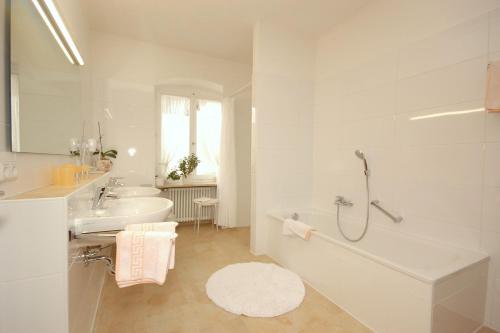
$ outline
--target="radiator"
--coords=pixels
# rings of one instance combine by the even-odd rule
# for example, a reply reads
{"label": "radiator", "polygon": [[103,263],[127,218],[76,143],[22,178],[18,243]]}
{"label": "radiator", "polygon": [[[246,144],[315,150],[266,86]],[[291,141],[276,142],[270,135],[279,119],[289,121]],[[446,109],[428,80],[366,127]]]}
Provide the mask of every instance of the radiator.
{"label": "radiator", "polygon": [[[168,217],[178,222],[194,221],[196,218],[196,207],[193,202],[193,199],[203,197],[217,198],[217,186],[200,186],[198,187],[195,186],[191,187],[167,188],[161,195],[171,200],[174,202],[173,212],[173,216]],[[213,207],[203,207],[201,211],[200,220],[206,220],[213,218]]]}

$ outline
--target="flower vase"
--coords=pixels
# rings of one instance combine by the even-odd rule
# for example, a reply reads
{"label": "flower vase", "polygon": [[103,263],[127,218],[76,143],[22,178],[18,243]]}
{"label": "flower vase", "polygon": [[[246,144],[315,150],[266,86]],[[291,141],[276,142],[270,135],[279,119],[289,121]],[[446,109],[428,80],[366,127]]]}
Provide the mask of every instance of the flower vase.
{"label": "flower vase", "polygon": [[97,170],[101,171],[106,172],[110,171],[112,167],[112,162],[109,160],[103,160],[101,159],[97,161],[96,166]]}

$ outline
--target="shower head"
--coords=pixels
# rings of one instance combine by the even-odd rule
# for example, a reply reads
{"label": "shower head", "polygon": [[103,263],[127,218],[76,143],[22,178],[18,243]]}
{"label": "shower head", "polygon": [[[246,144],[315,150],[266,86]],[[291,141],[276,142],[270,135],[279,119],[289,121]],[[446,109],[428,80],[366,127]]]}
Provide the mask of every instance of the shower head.
{"label": "shower head", "polygon": [[363,160],[364,166],[364,172],[366,176],[369,176],[369,171],[367,161],[365,157],[365,154],[360,150],[356,150],[355,153],[355,155],[359,158]]}
{"label": "shower head", "polygon": [[359,150],[356,150],[355,153],[356,156],[361,159],[365,159],[365,157],[363,151]]}

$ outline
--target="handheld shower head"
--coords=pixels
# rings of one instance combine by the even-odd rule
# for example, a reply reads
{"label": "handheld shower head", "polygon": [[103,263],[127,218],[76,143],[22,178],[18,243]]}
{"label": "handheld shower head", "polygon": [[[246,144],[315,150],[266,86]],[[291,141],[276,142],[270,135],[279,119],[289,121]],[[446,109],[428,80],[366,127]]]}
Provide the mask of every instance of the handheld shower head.
{"label": "handheld shower head", "polygon": [[355,153],[356,156],[361,159],[365,159],[365,157],[363,151],[359,150],[356,150]]}
{"label": "handheld shower head", "polygon": [[364,172],[366,176],[369,176],[369,171],[367,161],[365,157],[365,156],[364,152],[360,150],[356,150],[355,153],[355,155],[359,158],[363,160],[364,166]]}

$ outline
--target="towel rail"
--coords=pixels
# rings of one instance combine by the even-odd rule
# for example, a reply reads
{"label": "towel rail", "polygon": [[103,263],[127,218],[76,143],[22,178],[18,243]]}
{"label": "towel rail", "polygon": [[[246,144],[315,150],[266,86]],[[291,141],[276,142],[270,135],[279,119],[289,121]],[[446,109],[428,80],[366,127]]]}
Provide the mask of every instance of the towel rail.
{"label": "towel rail", "polygon": [[[70,230],[69,233],[69,241],[77,239],[83,240],[84,239],[91,240],[97,238],[108,239],[112,238],[116,238],[117,234],[121,231],[124,231],[122,230],[110,230],[106,232],[90,232],[77,234]],[[178,235],[174,231],[172,239],[170,240],[174,240],[176,239]]]}
{"label": "towel rail", "polygon": [[69,234],[69,241],[71,241],[77,239],[85,239],[106,238],[111,238],[116,237],[117,233],[121,231],[122,230],[111,230],[108,232],[92,232],[80,233],[76,233],[70,229]]}
{"label": "towel rail", "polygon": [[371,206],[372,205],[378,209],[384,214],[388,217],[395,223],[399,223],[403,221],[403,217],[401,216],[396,216],[392,214],[388,211],[382,207],[380,205],[380,201],[378,200],[374,200],[371,202]]}

